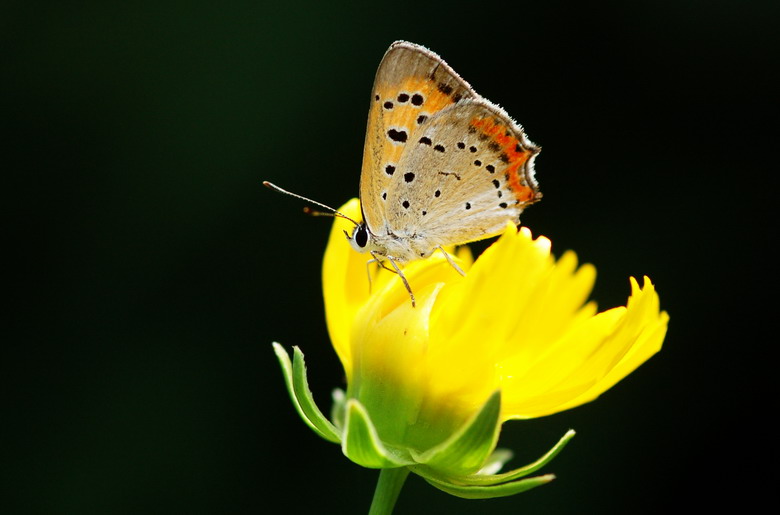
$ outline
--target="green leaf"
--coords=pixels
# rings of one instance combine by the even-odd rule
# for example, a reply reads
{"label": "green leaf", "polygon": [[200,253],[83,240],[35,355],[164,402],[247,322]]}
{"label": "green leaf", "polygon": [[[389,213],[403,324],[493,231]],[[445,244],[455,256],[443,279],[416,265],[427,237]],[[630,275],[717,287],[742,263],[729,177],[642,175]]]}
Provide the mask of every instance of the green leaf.
{"label": "green leaf", "polygon": [[383,444],[367,412],[360,402],[355,399],[349,399],[346,403],[345,429],[342,441],[342,451],[348,458],[359,465],[369,468],[392,468],[409,465],[413,463],[410,458],[397,450],[391,450]]}
{"label": "green leaf", "polygon": [[282,369],[286,385],[295,409],[304,421],[313,431],[326,440],[336,443],[341,440],[336,429],[324,416],[317,407],[308,386],[305,365],[302,352],[294,346],[294,359],[292,363],[287,352],[282,346],[274,342],[273,347]]}
{"label": "green leaf", "polygon": [[431,479],[426,477],[425,480],[433,486],[451,495],[468,499],[485,499],[509,496],[526,491],[550,482],[556,477],[551,474],[539,476],[502,484],[490,486],[470,486],[460,485],[448,482]]}
{"label": "green leaf", "polygon": [[501,400],[500,391],[496,391],[487,401],[476,415],[444,442],[422,453],[412,452],[412,456],[417,462],[449,476],[467,474],[480,469],[485,463],[495,447],[500,427],[499,420]]}

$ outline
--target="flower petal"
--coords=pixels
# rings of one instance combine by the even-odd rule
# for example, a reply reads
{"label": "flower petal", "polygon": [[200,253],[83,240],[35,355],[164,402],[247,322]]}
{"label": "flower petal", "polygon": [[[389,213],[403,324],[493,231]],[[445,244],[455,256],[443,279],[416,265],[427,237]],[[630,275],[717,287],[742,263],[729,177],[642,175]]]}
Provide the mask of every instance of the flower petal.
{"label": "flower petal", "polygon": [[[398,445],[409,445],[410,432],[414,433],[426,392],[427,370],[421,364],[427,351],[429,314],[441,287],[438,282],[416,292],[418,306],[412,307],[408,294],[399,301],[395,295],[374,295],[364,309],[359,312],[352,340],[359,343],[353,349],[354,380],[348,386],[348,397],[357,399],[370,409],[372,418],[383,441]],[[450,433],[427,428],[425,443],[418,442],[416,447],[425,449],[446,439]],[[458,420],[446,426],[448,430],[458,427],[462,421]]]}
{"label": "flower petal", "polygon": [[[397,306],[410,301],[409,295],[397,274],[376,264],[369,264],[372,259],[370,255],[356,252],[348,242],[345,233],[351,234],[355,224],[343,218],[336,216],[329,238],[323,262],[322,277],[327,326],[332,343],[343,365],[348,382],[352,376],[353,357],[350,343],[359,310],[366,309],[370,299],[381,297],[383,311],[378,316],[388,313]],[[447,263],[445,258],[439,251],[429,258],[411,263],[402,270],[416,295],[424,288],[430,284],[461,279],[460,275]],[[359,201],[353,198],[338,210],[355,221],[362,220]],[[471,253],[466,249],[459,249],[454,258],[465,271],[471,265]]]}
{"label": "flower petal", "polygon": [[652,283],[648,277],[644,277],[644,287],[640,289],[636,280],[632,276],[631,280],[632,290],[623,319],[604,347],[613,349],[612,358],[605,360],[607,364],[605,372],[593,386],[576,398],[561,406],[561,410],[571,408],[593,400],[632,372],[661,349],[668,325],[669,317],[667,313],[659,310],[659,298]]}
{"label": "flower petal", "polygon": [[[562,338],[550,346],[549,351],[524,374],[510,377],[503,383],[507,393],[506,412],[507,418],[526,418],[542,416],[574,407],[594,399],[632,371],[661,348],[669,315],[658,310],[658,298],[651,283],[646,279],[646,288],[641,291],[632,279],[633,294],[628,303],[628,307],[614,308],[583,321],[575,326]],[[506,363],[504,367],[511,368],[511,363]]]}
{"label": "flower petal", "polygon": [[531,232],[524,228],[518,232],[510,223],[504,235],[481,255],[462,282],[448,284],[442,291],[432,314],[430,351],[428,357],[428,367],[431,371],[430,388],[434,391],[433,396],[440,399],[456,398],[465,411],[478,409],[482,399],[492,390],[501,389],[506,405],[516,393],[504,389],[503,382],[525,373],[567,329],[581,319],[589,317],[595,310],[594,304],[583,305],[591,291],[596,271],[589,265],[577,268],[576,255],[567,252],[557,264],[550,255],[550,242],[545,238],[532,239]]}
{"label": "flower petal", "polygon": [[[344,368],[348,381],[351,377],[351,368],[350,335],[355,314],[369,297],[369,286],[366,263],[367,258],[354,251],[347,241],[344,232],[351,233],[355,226],[348,220],[336,216],[333,224],[323,261],[322,280],[327,325],[331,341]],[[358,199],[352,199],[339,209],[342,214],[359,221],[361,217]]]}

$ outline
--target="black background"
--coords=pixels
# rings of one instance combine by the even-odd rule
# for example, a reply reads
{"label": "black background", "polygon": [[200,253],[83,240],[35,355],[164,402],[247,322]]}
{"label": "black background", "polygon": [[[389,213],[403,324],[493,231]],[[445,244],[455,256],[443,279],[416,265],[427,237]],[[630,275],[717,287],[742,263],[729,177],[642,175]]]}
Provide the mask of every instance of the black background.
{"label": "black background", "polygon": [[335,206],[356,195],[370,88],[378,62],[393,39],[422,43],[443,56],[479,93],[504,107],[544,149],[536,165],[545,200],[527,211],[522,221],[535,233],[551,237],[556,255],[569,248],[600,271],[594,295],[603,309],[626,302],[629,276],[651,276],[672,319],[663,351],[595,402],[548,418],[505,424],[501,444],[516,450],[515,466],[537,458],[570,427],[579,434],[546,470],[559,477],[549,485],[508,499],[469,501],[449,497],[411,475],[397,504],[397,513],[649,513],[737,500],[744,506],[764,490],[760,469],[768,459],[769,376],[761,369],[778,340],[762,334],[774,319],[764,298],[774,274],[763,262],[775,233],[768,179],[778,168],[762,154],[776,146],[770,77],[778,56],[778,11],[774,2],[700,1],[445,3],[297,3],[166,1],[160,2],[3,2],[0,13],[2,155],[6,255],[5,389],[2,482],[8,513],[259,513],[281,503],[289,512],[366,513],[377,474],[350,463],[336,446],[319,439],[299,420],[287,397],[270,342],[300,346],[306,355],[313,395],[326,410],[331,389],[344,383],[324,326],[319,273],[329,221],[303,216],[301,203],[261,188],[264,179]]}

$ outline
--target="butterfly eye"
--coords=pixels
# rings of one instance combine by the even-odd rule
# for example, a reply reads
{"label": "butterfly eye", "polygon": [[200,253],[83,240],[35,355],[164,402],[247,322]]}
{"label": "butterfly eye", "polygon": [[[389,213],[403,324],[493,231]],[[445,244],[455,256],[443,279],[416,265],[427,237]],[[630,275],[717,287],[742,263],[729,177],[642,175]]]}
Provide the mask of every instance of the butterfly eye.
{"label": "butterfly eye", "polygon": [[353,240],[356,245],[361,248],[365,248],[368,242],[368,231],[364,222],[356,227],[353,233]]}

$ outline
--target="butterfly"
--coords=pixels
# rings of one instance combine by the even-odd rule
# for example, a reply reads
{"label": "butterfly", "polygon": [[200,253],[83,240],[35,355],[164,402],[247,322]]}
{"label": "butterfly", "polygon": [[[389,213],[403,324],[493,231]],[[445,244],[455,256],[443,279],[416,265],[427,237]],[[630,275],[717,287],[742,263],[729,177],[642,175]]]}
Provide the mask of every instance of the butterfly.
{"label": "butterfly", "polygon": [[[519,225],[522,211],[542,197],[534,176],[534,159],[540,151],[503,109],[482,97],[435,53],[419,45],[398,40],[390,46],[379,65],[371,95],[360,183],[360,197],[363,219],[347,237],[354,250],[368,253],[384,267],[386,261],[401,278],[414,303],[414,296],[401,268],[406,262],[429,257],[438,248],[459,272],[463,273],[443,248],[488,238],[503,232],[508,221]],[[342,217],[330,207],[314,202]]]}

